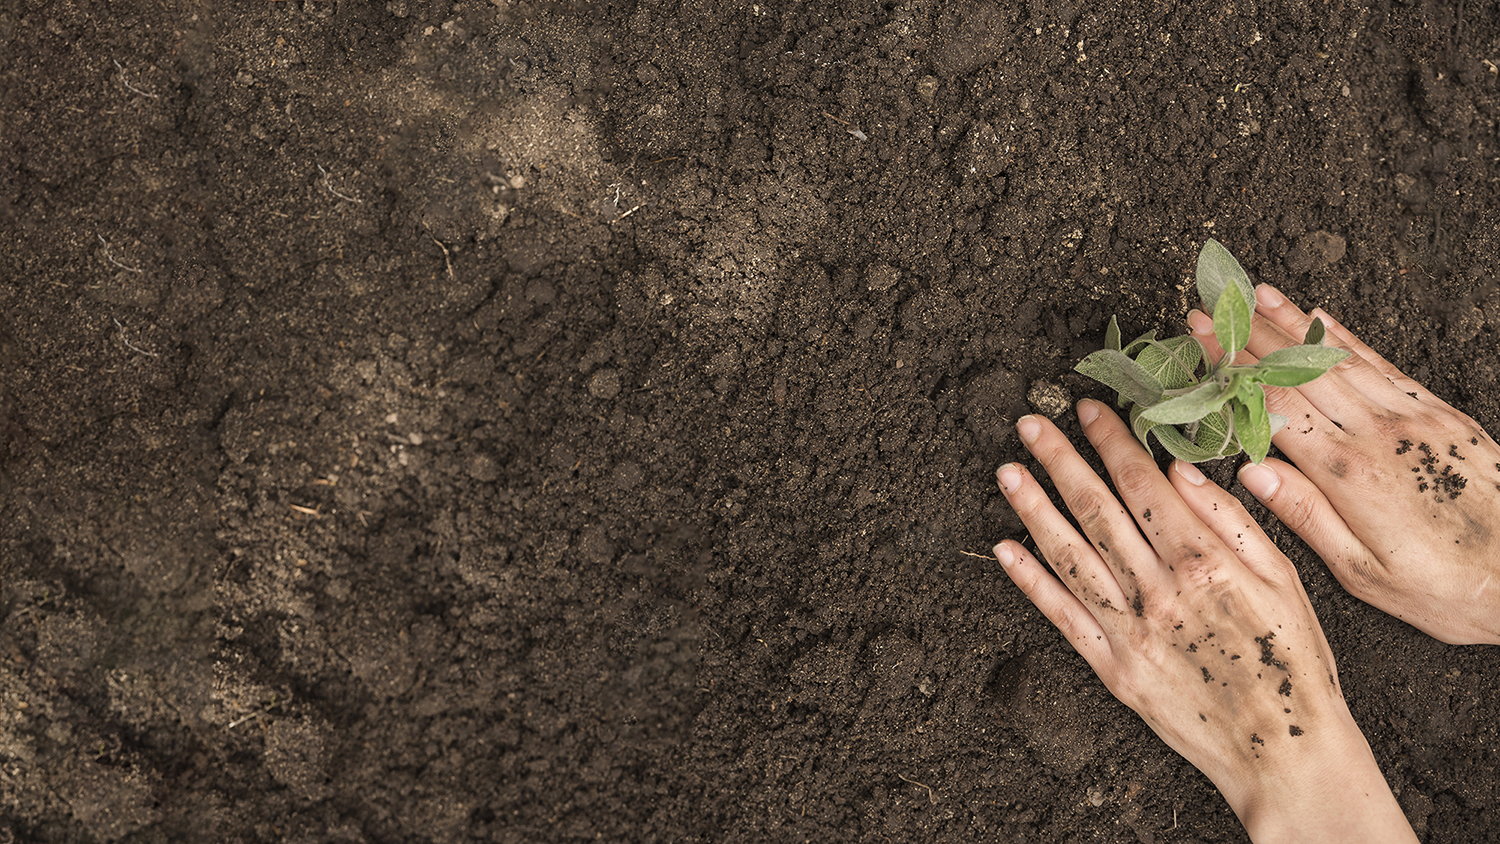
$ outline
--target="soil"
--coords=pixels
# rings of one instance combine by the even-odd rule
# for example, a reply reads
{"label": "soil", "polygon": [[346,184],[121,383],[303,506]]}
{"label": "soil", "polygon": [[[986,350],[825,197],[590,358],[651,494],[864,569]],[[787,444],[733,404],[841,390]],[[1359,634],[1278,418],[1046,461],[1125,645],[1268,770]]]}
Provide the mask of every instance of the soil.
{"label": "soil", "polygon": [[[0,8],[0,597],[0,842],[895,841],[1243,841],[1244,832],[1214,788],[1111,696],[987,555],[995,540],[1024,533],[995,490],[993,468],[1021,453],[1011,422],[1035,408],[1078,435],[1067,404],[1103,389],[1070,371],[1117,313],[1126,333],[1181,330],[1196,250],[1211,235],[1300,303],[1323,306],[1439,395],[1500,431],[1500,82],[1500,10],[1494,2],[774,2],[133,2],[13,0]],[[1500,840],[1500,649],[1443,645],[1345,594],[1318,558],[1233,485],[1298,566],[1337,656],[1350,705],[1411,822],[1426,841]],[[1234,461],[1219,461],[1209,476],[1232,485]]]}

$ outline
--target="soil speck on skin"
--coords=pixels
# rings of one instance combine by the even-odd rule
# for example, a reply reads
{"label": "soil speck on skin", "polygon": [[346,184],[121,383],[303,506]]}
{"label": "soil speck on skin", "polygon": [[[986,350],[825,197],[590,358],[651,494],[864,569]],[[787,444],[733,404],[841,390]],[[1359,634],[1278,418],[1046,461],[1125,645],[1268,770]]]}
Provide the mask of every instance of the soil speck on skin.
{"label": "soil speck on skin", "polygon": [[1286,670],[1286,663],[1275,658],[1272,641],[1275,637],[1275,632],[1268,632],[1264,637],[1255,637],[1254,641],[1261,647],[1260,661],[1264,664],[1282,670]]}
{"label": "soil speck on skin", "polygon": [[1398,448],[1395,453],[1399,455],[1405,454],[1411,450],[1413,444],[1410,440],[1402,439]]}
{"label": "soil speck on skin", "polygon": [[1292,737],[1297,737],[1303,735],[1304,731],[1297,725],[1289,725],[1289,735]]}
{"label": "soil speck on skin", "polygon": [[1250,741],[1254,744],[1259,745],[1263,745],[1265,744],[1264,740],[1259,737],[1257,732],[1250,737]]}
{"label": "soil speck on skin", "polygon": [[1134,593],[1132,600],[1132,608],[1136,617],[1143,617],[1144,605],[1139,591]]}
{"label": "soil speck on skin", "polygon": [[1292,684],[1289,678],[1284,678],[1278,689],[1278,693],[1283,696],[1289,697],[1292,693]]}
{"label": "soil speck on skin", "polygon": [[1209,683],[1214,679],[1206,667],[1200,667],[1205,683]]}
{"label": "soil speck on skin", "polygon": [[[1150,509],[1146,509],[1143,514],[1143,518],[1148,522],[1151,522],[1152,518],[1152,514]],[[1500,464],[1497,464],[1497,467],[1500,467]]]}

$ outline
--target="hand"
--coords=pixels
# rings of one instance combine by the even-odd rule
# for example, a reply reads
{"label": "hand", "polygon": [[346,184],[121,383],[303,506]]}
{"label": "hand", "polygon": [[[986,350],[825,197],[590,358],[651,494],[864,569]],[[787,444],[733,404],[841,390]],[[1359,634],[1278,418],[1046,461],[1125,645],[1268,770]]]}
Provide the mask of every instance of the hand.
{"label": "hand", "polygon": [[[1328,342],[1351,352],[1350,357],[1319,379],[1294,389],[1267,388],[1267,408],[1292,420],[1272,441],[1296,466],[1269,458],[1260,467],[1242,466],[1240,481],[1311,547],[1350,593],[1440,640],[1453,644],[1500,643],[1500,447],[1478,424],[1411,380],[1322,311],[1313,311],[1326,324]],[[1246,363],[1301,340],[1312,319],[1270,286],[1260,285]],[[1189,323],[1215,361],[1221,355],[1209,317],[1194,311]]]}
{"label": "hand", "polygon": [[1295,571],[1234,497],[1210,482],[1193,465],[1177,461],[1167,479],[1117,415],[1095,401],[1079,404],[1079,419],[1124,500],[1124,507],[1051,422],[1030,415],[1016,423],[1023,441],[1046,470],[1082,528],[1082,534],[1054,507],[1034,478],[1016,463],[999,468],[999,484],[1057,577],[1050,573],[1017,542],[1006,540],[994,552],[1012,580],[1059,629],[1116,697],[1138,713],[1158,736],[1207,775],[1218,786],[1255,841],[1308,840],[1415,841],[1341,695],[1333,657]]}

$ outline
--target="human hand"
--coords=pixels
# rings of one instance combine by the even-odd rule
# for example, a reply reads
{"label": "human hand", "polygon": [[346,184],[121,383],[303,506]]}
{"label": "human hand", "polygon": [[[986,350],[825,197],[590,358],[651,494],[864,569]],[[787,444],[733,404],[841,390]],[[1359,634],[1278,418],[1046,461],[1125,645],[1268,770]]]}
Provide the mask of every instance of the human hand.
{"label": "human hand", "polygon": [[1139,714],[1156,734],[1216,783],[1255,841],[1314,840],[1415,841],[1341,695],[1333,657],[1295,570],[1234,497],[1210,482],[1193,465],[1177,460],[1167,479],[1123,422],[1098,401],[1079,404],[1079,419],[1124,500],[1124,507],[1053,424],[1033,415],[1017,421],[1022,440],[1045,469],[1082,528],[1083,534],[1056,509],[1034,477],[1014,463],[997,471],[998,483],[1057,577],[1013,539],[998,544],[994,552],[1011,579],[1058,628],[1116,697]]}
{"label": "human hand", "polygon": [[[1267,388],[1267,407],[1292,420],[1272,441],[1296,466],[1274,459],[1241,468],[1240,481],[1284,523],[1308,543],[1350,593],[1442,641],[1455,644],[1500,643],[1500,446],[1475,422],[1410,379],[1321,310],[1313,310],[1327,327],[1327,342],[1350,351],[1350,357],[1323,376],[1299,388]],[[1299,342],[1312,319],[1270,286],[1260,285],[1246,361]],[[1208,316],[1195,312],[1188,317],[1194,333],[1216,360],[1221,355]]]}

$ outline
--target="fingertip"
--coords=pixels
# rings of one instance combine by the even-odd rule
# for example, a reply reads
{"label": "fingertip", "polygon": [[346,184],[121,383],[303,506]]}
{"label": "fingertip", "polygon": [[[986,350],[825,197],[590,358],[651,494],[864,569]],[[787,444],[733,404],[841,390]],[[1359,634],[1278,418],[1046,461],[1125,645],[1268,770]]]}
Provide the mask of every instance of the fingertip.
{"label": "fingertip", "polygon": [[1014,550],[1006,542],[1002,541],[1001,543],[995,545],[992,550],[998,562],[1007,570],[1014,566],[1017,558]]}
{"label": "fingertip", "polygon": [[1172,466],[1175,473],[1194,486],[1203,486],[1207,480],[1206,476],[1192,463],[1180,459],[1176,459]]}
{"label": "fingertip", "polygon": [[1285,296],[1269,284],[1262,283],[1255,288],[1255,295],[1258,306],[1270,309],[1278,308],[1285,303]]}
{"label": "fingertip", "polygon": [[1214,327],[1212,318],[1198,309],[1193,309],[1188,314],[1188,322],[1191,332],[1195,335],[1202,337],[1206,337],[1213,334]]}
{"label": "fingertip", "polygon": [[1259,500],[1265,502],[1272,500],[1281,486],[1281,479],[1276,470],[1264,463],[1257,464],[1248,462],[1238,470],[1239,481]]}
{"label": "fingertip", "polygon": [[1022,480],[1021,469],[1016,463],[1007,463],[998,468],[996,474],[998,484],[1004,493],[1008,495],[1014,494],[1018,490]]}

